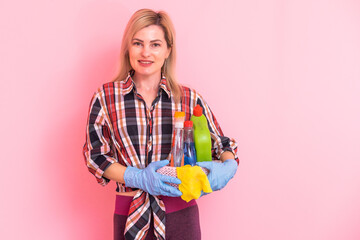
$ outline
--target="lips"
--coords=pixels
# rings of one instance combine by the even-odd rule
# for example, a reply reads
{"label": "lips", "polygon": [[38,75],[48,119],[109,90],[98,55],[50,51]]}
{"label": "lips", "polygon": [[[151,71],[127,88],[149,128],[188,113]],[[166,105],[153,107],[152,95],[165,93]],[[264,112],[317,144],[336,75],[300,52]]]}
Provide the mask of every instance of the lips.
{"label": "lips", "polygon": [[147,67],[151,66],[152,62],[153,63],[155,62],[148,60],[138,60],[139,65],[145,67]]}

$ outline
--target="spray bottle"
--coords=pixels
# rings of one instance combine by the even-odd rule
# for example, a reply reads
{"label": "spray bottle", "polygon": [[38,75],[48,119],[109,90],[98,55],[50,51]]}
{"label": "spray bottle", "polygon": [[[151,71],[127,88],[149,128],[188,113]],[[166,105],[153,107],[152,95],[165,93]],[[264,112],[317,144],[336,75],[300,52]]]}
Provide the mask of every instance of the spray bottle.
{"label": "spray bottle", "polygon": [[185,121],[184,124],[184,165],[188,165],[195,166],[196,164],[196,153],[194,141],[193,122],[191,121]]}
{"label": "spray bottle", "polygon": [[176,167],[180,167],[185,164],[184,163],[184,144],[183,140],[184,128],[185,113],[183,112],[175,112],[174,121],[174,132],[172,144],[171,165],[172,166]]}

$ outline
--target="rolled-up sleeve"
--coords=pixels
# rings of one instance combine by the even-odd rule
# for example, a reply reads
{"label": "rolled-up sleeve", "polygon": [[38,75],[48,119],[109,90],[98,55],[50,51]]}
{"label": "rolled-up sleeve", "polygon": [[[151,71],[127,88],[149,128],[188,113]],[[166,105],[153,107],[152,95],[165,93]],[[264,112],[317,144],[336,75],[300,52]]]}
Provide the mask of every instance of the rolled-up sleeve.
{"label": "rolled-up sleeve", "polygon": [[208,121],[208,125],[210,132],[212,140],[212,155],[213,159],[220,159],[221,154],[226,151],[229,151],[233,153],[238,164],[239,164],[239,159],[237,155],[237,144],[234,138],[232,138],[225,136],[224,135],[218,122],[215,116],[206,102],[202,97],[201,95],[197,93],[196,104],[199,104],[203,109],[203,114],[204,114]]}
{"label": "rolled-up sleeve", "polygon": [[104,171],[113,163],[118,161],[114,156],[114,152],[111,146],[111,133],[109,125],[102,102],[99,92],[94,94],[90,104],[89,112],[86,130],[86,141],[83,148],[83,153],[88,170],[95,176],[99,184],[105,186],[110,180],[103,176]]}

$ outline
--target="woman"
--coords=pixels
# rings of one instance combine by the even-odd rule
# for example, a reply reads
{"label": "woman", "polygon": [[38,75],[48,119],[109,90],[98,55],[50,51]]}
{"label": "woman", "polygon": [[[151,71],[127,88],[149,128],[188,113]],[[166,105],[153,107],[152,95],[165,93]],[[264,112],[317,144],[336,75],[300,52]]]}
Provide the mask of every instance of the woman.
{"label": "woman", "polygon": [[175,34],[171,20],[165,12],[157,12],[147,9],[142,9],[133,14],[124,32],[121,50],[121,71],[114,81],[104,84],[94,95],[91,101],[87,129],[87,136],[84,148],[84,154],[89,171],[94,174],[100,184],[105,185],[111,180],[117,182],[115,211],[114,218],[114,239],[201,239],[198,208],[195,200],[188,202],[183,201],[180,197],[182,193],[177,189],[165,183],[181,184],[178,178],[163,175],[156,173],[157,169],[169,164],[173,127],[173,117],[175,111],[183,111],[186,115],[186,120],[189,120],[195,105],[200,104],[207,119],[213,142],[213,158],[221,162],[214,161],[199,163],[202,167],[208,168],[210,172],[208,178],[213,191],[222,189],[236,172],[238,160],[236,156],[236,146],[235,141],[224,136],[212,112],[202,97],[195,91],[177,84],[174,71],[176,55]]}

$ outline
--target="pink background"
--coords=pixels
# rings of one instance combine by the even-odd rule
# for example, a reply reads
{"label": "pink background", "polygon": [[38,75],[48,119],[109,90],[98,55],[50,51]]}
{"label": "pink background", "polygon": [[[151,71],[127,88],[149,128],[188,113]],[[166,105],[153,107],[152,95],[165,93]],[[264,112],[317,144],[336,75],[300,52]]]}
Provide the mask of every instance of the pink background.
{"label": "pink background", "polygon": [[1,239],[111,239],[115,184],[102,188],[87,170],[81,153],[85,137],[85,126],[90,99],[96,88],[113,77],[116,69],[122,33],[126,23],[133,12],[144,7],[167,10],[173,20],[177,31],[178,49],[178,75],[181,82],[197,89],[207,100],[218,119],[226,135],[234,137],[238,141],[241,164],[236,176],[224,190],[199,199],[203,239],[286,240],[360,240],[360,2],[355,0],[249,1],[172,1],[72,0],[52,1],[46,0],[18,1],[2,0],[0,4],[1,108],[1,206],[0,229]]}

